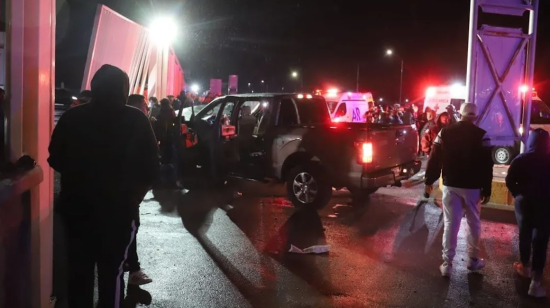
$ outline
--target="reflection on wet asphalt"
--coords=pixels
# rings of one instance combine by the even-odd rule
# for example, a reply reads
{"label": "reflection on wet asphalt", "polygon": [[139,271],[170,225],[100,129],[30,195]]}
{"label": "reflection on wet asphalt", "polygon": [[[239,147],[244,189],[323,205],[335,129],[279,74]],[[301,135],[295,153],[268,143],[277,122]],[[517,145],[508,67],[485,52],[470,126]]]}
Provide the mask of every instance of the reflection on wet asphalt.
{"label": "reflection on wet asphalt", "polygon": [[[222,191],[207,190],[170,193],[153,199],[150,192],[141,206],[141,226],[138,235],[138,251],[142,267],[155,281],[131,292],[140,294],[144,301],[136,300],[137,294],[130,295],[131,306],[149,301],[152,307],[548,307],[548,302],[526,298],[528,283],[515,277],[511,266],[517,255],[517,236],[512,213],[483,210],[482,239],[483,254],[487,260],[487,268],[477,274],[466,271],[466,256],[465,233],[461,230],[453,275],[449,280],[440,276],[442,224],[441,210],[432,204],[423,205],[415,216],[413,207],[419,194],[418,188],[383,188],[364,205],[349,206],[349,192],[336,192],[331,204],[321,211],[295,210],[285,198],[282,187],[240,182]],[[292,254],[288,252],[291,244],[299,248],[315,245],[330,245],[330,253],[315,255]],[[241,196],[235,195],[234,190],[242,192]]]}

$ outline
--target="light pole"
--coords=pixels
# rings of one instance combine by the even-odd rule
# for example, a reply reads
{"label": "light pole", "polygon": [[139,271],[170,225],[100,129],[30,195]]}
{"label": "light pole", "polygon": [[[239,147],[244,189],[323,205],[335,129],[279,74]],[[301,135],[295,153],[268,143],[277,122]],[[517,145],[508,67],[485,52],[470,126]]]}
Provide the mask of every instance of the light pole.
{"label": "light pole", "polygon": [[[402,99],[403,81],[404,61],[403,58],[397,55],[396,56],[400,58],[401,62],[400,73],[400,90],[399,99],[399,103],[402,103]],[[386,55],[389,56],[393,56],[395,55],[393,51],[394,50],[389,49],[386,51]]]}
{"label": "light pole", "polygon": [[[303,87],[303,78],[300,76],[299,75],[297,71],[293,71],[291,75],[292,77],[293,78],[297,80],[297,82],[299,77],[300,79],[300,88],[302,91]],[[296,90],[295,91],[296,93]]]}

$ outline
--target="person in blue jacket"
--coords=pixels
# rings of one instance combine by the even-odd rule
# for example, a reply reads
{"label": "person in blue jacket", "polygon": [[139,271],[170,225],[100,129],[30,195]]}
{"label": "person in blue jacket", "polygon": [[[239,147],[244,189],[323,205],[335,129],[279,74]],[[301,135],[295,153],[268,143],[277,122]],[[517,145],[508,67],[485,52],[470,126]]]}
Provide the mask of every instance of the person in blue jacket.
{"label": "person in blue jacket", "polygon": [[[550,171],[550,138],[548,132],[539,128],[531,132],[528,139],[526,152],[516,157],[511,163],[506,180],[506,184],[510,192],[515,198],[515,210],[519,231],[519,240],[520,262],[514,263],[514,269],[521,277],[532,278],[528,293],[532,297],[545,297],[546,293],[541,283],[547,255],[547,250],[550,234],[550,182],[548,178]],[[531,260],[531,249],[532,251],[532,263]]]}

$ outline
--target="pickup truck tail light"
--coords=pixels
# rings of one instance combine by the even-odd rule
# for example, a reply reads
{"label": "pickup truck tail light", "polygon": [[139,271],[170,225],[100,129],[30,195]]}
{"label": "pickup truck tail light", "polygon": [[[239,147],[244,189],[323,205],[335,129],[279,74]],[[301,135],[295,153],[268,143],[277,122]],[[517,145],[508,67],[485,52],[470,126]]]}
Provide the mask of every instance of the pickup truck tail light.
{"label": "pickup truck tail light", "polygon": [[373,162],[373,147],[371,142],[358,142],[356,143],[357,153],[358,151],[357,159],[359,164],[369,164]]}

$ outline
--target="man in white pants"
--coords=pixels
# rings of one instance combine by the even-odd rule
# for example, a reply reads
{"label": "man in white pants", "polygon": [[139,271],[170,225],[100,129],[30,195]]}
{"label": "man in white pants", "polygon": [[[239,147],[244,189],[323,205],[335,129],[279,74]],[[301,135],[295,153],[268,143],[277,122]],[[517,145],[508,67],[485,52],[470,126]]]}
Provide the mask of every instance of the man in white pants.
{"label": "man in white pants", "polygon": [[462,218],[465,214],[468,227],[468,250],[469,258],[467,268],[473,271],[481,270],[485,265],[485,261],[479,257],[480,227],[480,203],[485,204],[490,200],[493,171],[493,164],[489,139],[485,131],[474,124],[478,116],[478,110],[476,105],[472,103],[464,103],[460,109],[461,118],[459,122],[444,127],[439,133],[435,141],[427,166],[425,184],[425,193],[432,194],[433,185],[442,175],[443,183],[443,200],[444,224],[443,247],[443,263],[440,267],[442,276],[449,277],[452,271],[454,257],[456,252],[457,238]]}

